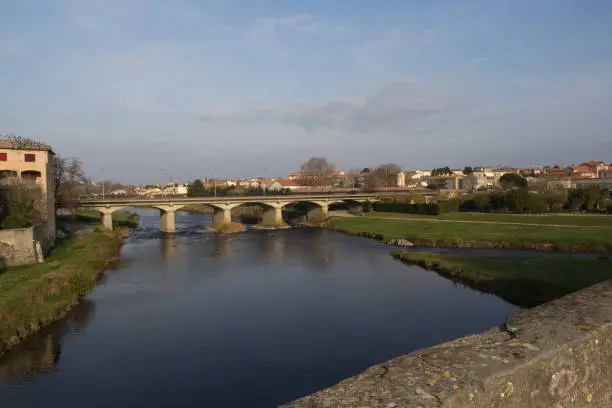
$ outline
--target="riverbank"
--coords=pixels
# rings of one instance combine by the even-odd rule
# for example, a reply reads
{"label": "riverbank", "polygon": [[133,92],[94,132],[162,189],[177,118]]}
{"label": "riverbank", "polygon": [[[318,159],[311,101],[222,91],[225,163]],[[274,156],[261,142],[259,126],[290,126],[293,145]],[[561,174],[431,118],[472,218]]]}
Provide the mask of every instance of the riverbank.
{"label": "riverbank", "polygon": [[[544,219],[537,218],[538,225],[527,225],[514,222],[513,216],[509,216],[509,222],[482,222],[475,220],[468,222],[433,222],[428,219],[422,220],[400,214],[376,213],[369,216],[332,218],[327,224],[328,228],[356,235],[372,238],[392,244],[400,243],[400,246],[412,246],[466,248],[492,248],[526,250],[550,251],[612,253],[612,227],[605,224],[583,226],[579,224],[585,222],[580,216],[569,217],[567,222],[573,222],[572,227],[544,223]],[[550,222],[562,222],[556,219],[550,219]],[[607,216],[601,216],[604,220],[608,221]],[[592,217],[588,216],[589,222]]]}
{"label": "riverbank", "polygon": [[513,304],[527,308],[531,308],[612,278],[612,261],[608,258],[558,257],[526,256],[474,256],[470,255],[408,252],[399,250],[392,253],[393,257],[405,263],[422,267],[436,272],[440,275],[483,292],[494,294]]}
{"label": "riverbank", "polygon": [[[138,214],[125,211],[116,211],[112,214],[113,224],[120,227],[135,228],[139,227],[139,218]],[[76,211],[74,217],[77,221],[89,223],[99,224],[101,221],[101,215],[99,211],[85,209]]]}
{"label": "riverbank", "polygon": [[119,256],[124,230],[109,231],[97,229],[90,232],[84,232],[58,243],[43,264],[9,268],[0,275],[0,356],[9,349],[44,326],[63,317],[67,312],[79,303],[80,297],[91,292],[104,269],[114,264]]}
{"label": "riverbank", "polygon": [[247,231],[244,225],[240,223],[236,222],[232,222],[224,224],[216,225],[212,225],[207,228],[209,230],[221,234],[226,234],[237,233]]}

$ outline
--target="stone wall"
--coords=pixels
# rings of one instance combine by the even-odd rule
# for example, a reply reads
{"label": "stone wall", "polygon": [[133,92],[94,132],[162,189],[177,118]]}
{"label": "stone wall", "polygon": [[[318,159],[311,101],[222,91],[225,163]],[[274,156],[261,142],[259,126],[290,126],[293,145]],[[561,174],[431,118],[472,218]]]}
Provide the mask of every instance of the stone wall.
{"label": "stone wall", "polygon": [[611,407],[612,400],[612,281],[608,281],[512,316],[502,325],[479,334],[472,335],[396,358],[373,367],[332,387],[285,405],[294,408],[414,407],[479,408],[487,407],[534,408]]}
{"label": "stone wall", "polygon": [[30,228],[14,229],[0,230],[0,267],[24,265],[36,263],[36,253],[34,241],[34,228]]}

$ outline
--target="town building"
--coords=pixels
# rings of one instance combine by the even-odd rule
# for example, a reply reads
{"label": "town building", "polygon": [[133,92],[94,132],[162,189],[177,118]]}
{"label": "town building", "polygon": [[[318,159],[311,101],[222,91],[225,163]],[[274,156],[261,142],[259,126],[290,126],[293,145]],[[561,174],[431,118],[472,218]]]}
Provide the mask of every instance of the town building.
{"label": "town building", "polygon": [[342,187],[345,180],[345,175],[344,171],[335,171],[331,172],[294,172],[290,174],[288,178],[297,182],[303,185],[314,186],[325,186]]}
{"label": "town building", "polygon": [[568,176],[568,170],[558,167],[551,167],[546,171],[546,175],[551,178],[563,178],[567,176]]}
{"label": "town building", "polygon": [[280,185],[283,189],[284,188],[288,189],[292,191],[303,189],[304,187],[299,185],[295,180],[287,179],[280,179],[276,180]]}
{"label": "town building", "polygon": [[598,166],[579,165],[577,166],[570,166],[569,171],[571,176],[579,177],[592,178],[597,178],[599,175],[599,170]]}
{"label": "town building", "polygon": [[432,176],[427,178],[428,183],[436,186],[440,189],[457,190],[465,188],[463,183],[464,175],[454,175]]}
{"label": "town building", "polygon": [[[14,249],[24,244],[23,253],[29,254],[22,259],[11,260],[10,264],[22,264],[35,262],[40,258],[36,253],[36,243],[33,248],[32,242],[38,243],[44,254],[55,244],[56,238],[55,167],[55,155],[50,146],[24,138],[0,139],[0,183],[22,185],[26,187],[37,187],[40,191],[41,217],[40,224],[20,230],[3,230],[8,234],[6,239],[0,240]],[[14,239],[18,234],[21,238],[15,238],[14,242],[8,242]],[[30,238],[24,238],[28,233]]]}
{"label": "town building", "polygon": [[55,155],[50,146],[26,139],[17,138],[13,139],[0,139],[0,178],[4,182],[11,182],[32,183],[38,185],[42,191],[45,203],[44,220],[46,224],[46,233],[49,245],[52,246],[55,242],[56,233],[55,214]]}

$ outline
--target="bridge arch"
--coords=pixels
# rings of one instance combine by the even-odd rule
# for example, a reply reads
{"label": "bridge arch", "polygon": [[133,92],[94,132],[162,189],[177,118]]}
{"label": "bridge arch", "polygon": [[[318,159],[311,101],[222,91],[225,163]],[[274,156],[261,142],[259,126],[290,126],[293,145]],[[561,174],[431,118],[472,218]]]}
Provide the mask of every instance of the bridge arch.
{"label": "bridge arch", "polygon": [[147,208],[157,208],[160,212],[160,227],[162,231],[174,232],[174,213],[188,205],[199,204],[207,205],[214,209],[213,224],[231,223],[231,210],[251,203],[259,205],[265,210],[262,216],[262,223],[277,227],[283,225],[282,215],[284,207],[294,204],[306,204],[309,208],[306,214],[310,220],[327,219],[330,204],[337,202],[357,202],[368,201],[373,202],[380,198],[380,194],[367,193],[359,194],[330,194],[321,194],[270,196],[197,197],[181,198],[176,197],[160,198],[135,198],[87,199],[82,200],[77,204],[84,208],[91,208],[101,212],[104,225],[112,229],[112,213],[126,207]]}
{"label": "bridge arch", "polygon": [[329,204],[334,200],[322,200],[302,199],[298,199],[286,202],[283,205],[283,207],[293,205],[307,204],[306,213],[306,217],[309,223],[315,223],[323,221],[328,218],[329,208]]}

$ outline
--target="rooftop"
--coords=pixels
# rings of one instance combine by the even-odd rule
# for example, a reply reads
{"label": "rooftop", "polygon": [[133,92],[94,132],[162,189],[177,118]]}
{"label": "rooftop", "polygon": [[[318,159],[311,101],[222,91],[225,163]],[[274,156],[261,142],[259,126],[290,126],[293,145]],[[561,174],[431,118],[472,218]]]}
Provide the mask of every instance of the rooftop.
{"label": "rooftop", "polygon": [[25,150],[32,150],[47,151],[54,154],[53,149],[48,145],[28,138],[7,134],[0,134],[0,148],[4,149]]}

